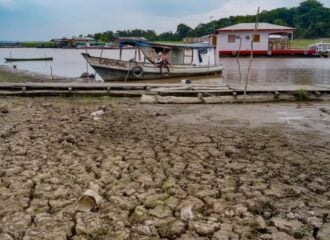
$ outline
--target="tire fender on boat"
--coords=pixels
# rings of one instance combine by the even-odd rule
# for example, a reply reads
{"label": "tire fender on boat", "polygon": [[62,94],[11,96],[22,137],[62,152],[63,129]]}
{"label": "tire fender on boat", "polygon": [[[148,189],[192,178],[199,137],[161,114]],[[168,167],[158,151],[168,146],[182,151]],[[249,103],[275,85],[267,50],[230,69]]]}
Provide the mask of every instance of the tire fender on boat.
{"label": "tire fender on boat", "polygon": [[134,66],[131,71],[132,71],[133,76],[137,78],[141,78],[143,76],[144,72],[144,70],[142,66],[136,65],[138,66]]}

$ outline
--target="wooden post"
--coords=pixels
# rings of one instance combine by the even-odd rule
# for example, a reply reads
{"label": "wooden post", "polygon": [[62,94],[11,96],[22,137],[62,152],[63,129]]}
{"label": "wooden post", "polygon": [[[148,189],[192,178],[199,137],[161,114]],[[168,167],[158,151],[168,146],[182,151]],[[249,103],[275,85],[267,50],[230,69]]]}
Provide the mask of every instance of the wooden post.
{"label": "wooden post", "polygon": [[[86,69],[87,75],[89,75],[88,72],[88,62],[86,57]],[[87,43],[86,46],[86,55],[88,53],[87,48]]]}
{"label": "wooden post", "polygon": [[247,76],[245,84],[244,92],[243,103],[245,103],[245,100],[248,83],[250,70],[253,59],[253,51],[254,35],[255,37],[258,30],[258,25],[259,17],[260,7],[258,7],[256,18],[254,33],[254,34],[251,41],[251,52],[249,64],[248,69]]}

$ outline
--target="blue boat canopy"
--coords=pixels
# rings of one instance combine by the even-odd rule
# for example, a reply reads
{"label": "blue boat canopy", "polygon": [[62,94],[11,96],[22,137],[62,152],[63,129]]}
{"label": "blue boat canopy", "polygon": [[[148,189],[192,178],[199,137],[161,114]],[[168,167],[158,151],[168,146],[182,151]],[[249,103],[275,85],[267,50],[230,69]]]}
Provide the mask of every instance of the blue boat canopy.
{"label": "blue boat canopy", "polygon": [[117,40],[119,43],[119,47],[121,48],[128,45],[130,46],[139,47],[164,48],[168,49],[173,48],[186,48],[201,49],[205,49],[214,48],[214,46],[209,44],[210,43],[204,43],[184,44],[179,44],[163,43],[151,42],[144,38],[131,37],[133,38],[118,38]]}
{"label": "blue boat canopy", "polygon": [[129,37],[125,38],[118,38],[117,41],[119,43],[119,47],[122,48],[122,47],[127,45],[131,46],[144,47],[150,47],[150,42],[145,38],[132,37]]}

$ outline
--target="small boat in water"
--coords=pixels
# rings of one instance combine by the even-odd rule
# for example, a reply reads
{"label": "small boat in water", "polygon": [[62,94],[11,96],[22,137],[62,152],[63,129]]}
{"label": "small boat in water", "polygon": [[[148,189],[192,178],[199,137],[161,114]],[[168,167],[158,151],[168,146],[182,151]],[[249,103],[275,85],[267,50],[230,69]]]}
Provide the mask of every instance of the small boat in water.
{"label": "small boat in water", "polygon": [[[217,74],[222,72],[223,67],[219,62],[219,58],[214,46],[207,43],[189,44],[172,44],[154,43],[142,38],[122,38],[118,40],[120,53],[118,59],[107,58],[92,56],[87,53],[81,53],[87,61],[101,77],[105,81],[143,80],[148,79],[162,79],[176,77],[182,77],[200,75]],[[122,60],[123,48],[127,51],[131,51],[135,57],[129,60]]]}
{"label": "small boat in water", "polygon": [[3,58],[7,61],[5,62],[11,62],[26,61],[52,61],[53,59],[53,57],[36,58],[14,58],[8,57],[10,58]]}
{"label": "small boat in water", "polygon": [[330,57],[330,43],[321,42],[319,43],[313,44],[309,46],[309,49],[313,49],[317,51],[318,54],[325,57]]}

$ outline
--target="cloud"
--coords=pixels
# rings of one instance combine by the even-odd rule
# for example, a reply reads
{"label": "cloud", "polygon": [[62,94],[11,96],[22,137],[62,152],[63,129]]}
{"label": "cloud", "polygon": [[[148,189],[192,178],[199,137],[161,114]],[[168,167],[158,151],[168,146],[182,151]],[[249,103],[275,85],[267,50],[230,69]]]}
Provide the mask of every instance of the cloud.
{"label": "cloud", "polygon": [[0,8],[3,7],[9,9],[13,9],[15,5],[14,0],[0,0]]}
{"label": "cloud", "polygon": [[[152,29],[159,33],[167,31],[176,31],[177,24],[184,23],[191,27],[195,27],[200,23],[205,23],[210,21],[210,16],[213,16],[213,20],[230,16],[252,14],[256,13],[258,6],[263,10],[269,10],[280,7],[292,7],[297,6],[302,0],[279,0],[275,1],[253,0],[144,0],[42,0],[0,0],[0,38],[11,40],[46,40],[59,37],[100,32],[110,30],[114,31],[132,29]],[[320,0],[326,7],[330,7],[330,0]]]}

